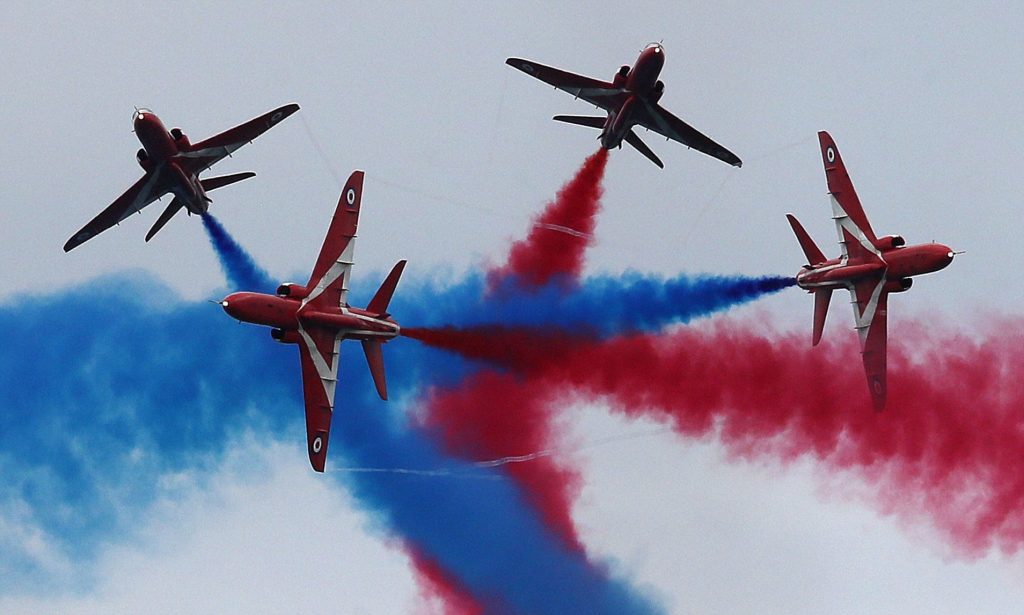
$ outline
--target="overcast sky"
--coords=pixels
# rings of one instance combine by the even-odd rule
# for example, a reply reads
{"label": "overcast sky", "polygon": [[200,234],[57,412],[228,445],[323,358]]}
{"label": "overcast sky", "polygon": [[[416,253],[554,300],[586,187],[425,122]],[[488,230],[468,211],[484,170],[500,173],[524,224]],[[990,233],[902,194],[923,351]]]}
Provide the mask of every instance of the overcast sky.
{"label": "overcast sky", "polygon": [[[783,214],[794,212],[828,255],[838,253],[815,132],[826,128],[836,140],[872,225],[879,234],[901,234],[911,243],[937,240],[968,253],[889,303],[893,321],[923,319],[968,330],[985,315],[1021,313],[1024,283],[1016,271],[1024,251],[1014,225],[1019,216],[1024,7],[1016,3],[929,6],[849,3],[670,3],[475,3],[175,4],[135,2],[82,4],[7,3],[0,38],[3,143],[0,301],[11,303],[129,269],[143,269],[189,300],[221,298],[226,284],[198,220],[178,216],[148,245],[142,239],[162,207],[153,206],[67,255],[60,249],[67,238],[141,176],[130,119],[135,106],[148,107],[196,141],[285,103],[298,102],[303,110],[217,166],[216,174],[254,170],[257,178],[214,192],[213,212],[276,280],[308,275],[340,191],[339,182],[355,167],[367,171],[356,269],[367,276],[407,257],[409,276],[458,277],[498,258],[597,144],[595,132],[550,121],[554,114],[589,114],[593,109],[502,64],[512,55],[607,79],[650,41],[662,41],[666,50],[664,106],[743,158],[741,170],[646,133],[642,136],[666,164],[662,171],[631,149],[612,152],[589,272],[789,274],[804,262]],[[1024,558],[994,553],[973,562],[957,558],[928,528],[880,515],[851,479],[825,475],[808,462],[789,467],[730,461],[713,441],[696,443],[661,433],[575,452],[587,483],[575,512],[586,545],[676,613],[1019,613],[1024,600]],[[366,518],[351,494],[322,484],[290,450],[294,440],[260,433],[243,442],[208,482],[186,483],[181,501],[160,501],[144,513],[141,535],[120,545],[115,536],[90,565],[100,580],[88,587],[20,588],[0,598],[3,612],[152,610],[153,600],[170,611],[291,612],[315,608],[319,594],[367,613],[417,612],[416,589],[407,559]],[[811,301],[794,289],[743,310],[780,328],[810,329]],[[652,426],[614,419],[601,407],[566,408],[577,441],[651,431]],[[849,310],[834,306],[826,335],[850,335]],[[310,536],[293,528],[313,526],[330,536],[310,559]],[[314,519],[311,509],[334,511]]]}

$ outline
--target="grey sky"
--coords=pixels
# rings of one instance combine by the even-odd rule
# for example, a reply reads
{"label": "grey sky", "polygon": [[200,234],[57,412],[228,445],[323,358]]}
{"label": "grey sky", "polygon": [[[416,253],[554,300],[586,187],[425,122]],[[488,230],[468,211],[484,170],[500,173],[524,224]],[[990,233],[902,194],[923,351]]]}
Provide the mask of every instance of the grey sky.
{"label": "grey sky", "polygon": [[[513,55],[606,79],[654,39],[666,47],[664,106],[742,157],[740,170],[650,135],[642,135],[667,166],[661,171],[634,151],[612,152],[590,272],[793,273],[803,261],[783,214],[794,212],[827,254],[837,253],[815,133],[827,128],[836,140],[873,226],[881,233],[900,233],[911,243],[937,240],[966,251],[946,271],[917,280],[912,292],[894,298],[889,309],[895,322],[943,312],[939,325],[970,327],[981,312],[1019,313],[1024,287],[1016,268],[1024,253],[1015,225],[1019,215],[1024,8],[1019,4],[703,3],[472,3],[162,4],[144,2],[87,5],[7,3],[0,29],[3,154],[0,299],[14,302],[23,292],[47,292],[128,267],[149,270],[190,299],[217,297],[225,285],[198,221],[179,217],[148,245],[142,239],[161,209],[158,204],[66,255],[63,242],[142,174],[133,157],[140,144],[130,132],[133,106],[146,106],[196,141],[286,102],[299,102],[302,111],[216,167],[218,174],[253,169],[257,178],[216,192],[212,211],[274,277],[289,278],[310,268],[340,190],[329,168],[344,177],[355,167],[368,172],[356,263],[363,275],[408,257],[410,275],[455,276],[502,252],[597,144],[595,132],[550,121],[556,113],[587,114],[593,109],[502,64]],[[1020,612],[1022,559],[996,555],[971,564],[948,558],[938,538],[875,513],[869,502],[817,492],[826,480],[811,468],[761,468],[725,462],[716,446],[663,437],[594,449],[585,455],[588,485],[577,511],[587,542],[664,598],[675,613],[796,612]],[[339,575],[338,595],[399,595],[414,603],[411,579],[381,538],[371,532],[336,557],[376,560],[394,581],[390,590],[369,589],[354,576]],[[143,554],[117,545],[110,556],[194,568],[213,532],[199,532],[189,543]],[[772,324],[810,329],[810,299],[794,289],[754,307]],[[632,429],[595,409],[581,409],[581,438]],[[261,483],[243,481],[224,497],[225,514],[237,514]],[[834,305],[826,335],[849,335],[849,313]],[[343,510],[338,524],[359,517],[344,494],[320,494]],[[152,532],[173,534],[182,520],[153,513]],[[302,513],[281,504],[280,528]],[[327,154],[323,160],[307,133],[307,126]],[[281,550],[305,548],[282,538]]]}

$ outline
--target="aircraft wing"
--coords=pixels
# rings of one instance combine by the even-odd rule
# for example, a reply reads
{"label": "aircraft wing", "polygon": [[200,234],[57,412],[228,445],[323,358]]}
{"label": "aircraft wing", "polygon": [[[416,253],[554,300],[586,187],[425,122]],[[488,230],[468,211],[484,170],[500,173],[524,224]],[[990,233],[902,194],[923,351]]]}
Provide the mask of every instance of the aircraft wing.
{"label": "aircraft wing", "polygon": [[669,139],[676,141],[729,164],[738,167],[742,166],[742,162],[736,155],[661,107],[660,104],[646,102],[641,106],[637,107],[636,119],[639,124]]}
{"label": "aircraft wing", "polygon": [[620,108],[628,95],[624,89],[616,87],[611,83],[572,73],[519,58],[508,58],[505,63],[556,88],[571,94],[607,111],[614,111]]}
{"label": "aircraft wing", "polygon": [[63,247],[64,251],[68,252],[88,240],[106,230],[152,203],[169,191],[169,187],[164,179],[164,173],[158,171],[148,172],[112,203],[70,238]]}
{"label": "aircraft wing", "polygon": [[352,173],[343,189],[334,215],[307,286],[312,289],[310,293],[304,301],[303,305],[320,303],[327,307],[347,306],[347,292],[354,256],[354,249],[361,201],[364,173],[358,170]]}
{"label": "aircraft wing", "polygon": [[188,151],[179,154],[179,158],[190,161],[188,172],[197,174],[207,169],[214,164],[264,133],[272,127],[300,109],[297,104],[289,104],[273,110],[242,124],[200,142],[193,144]]}
{"label": "aircraft wing", "polygon": [[336,337],[333,332],[317,329],[306,330],[300,327],[299,332],[301,338],[299,345],[304,397],[309,459],[314,470],[322,473],[325,467],[338,371],[341,337]]}
{"label": "aircraft wing", "polygon": [[834,141],[826,131],[820,131],[818,135],[828,188],[834,200],[833,205],[836,215],[848,218],[853,233],[861,235],[872,244],[876,241],[876,236],[872,229],[864,212],[849,175]]}
{"label": "aircraft wing", "polygon": [[884,289],[887,278],[883,275],[876,279],[863,279],[850,287],[856,326],[860,339],[863,363],[874,408],[878,411],[884,410],[887,393],[887,293]]}

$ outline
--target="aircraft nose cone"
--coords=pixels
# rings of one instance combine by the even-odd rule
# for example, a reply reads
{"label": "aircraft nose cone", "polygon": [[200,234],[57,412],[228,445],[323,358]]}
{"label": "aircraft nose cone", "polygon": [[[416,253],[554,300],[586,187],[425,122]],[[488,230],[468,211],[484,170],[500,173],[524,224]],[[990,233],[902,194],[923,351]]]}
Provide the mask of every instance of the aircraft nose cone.
{"label": "aircraft nose cone", "polygon": [[219,304],[226,313],[232,314],[237,306],[235,302],[233,301],[233,297],[230,295],[220,300]]}

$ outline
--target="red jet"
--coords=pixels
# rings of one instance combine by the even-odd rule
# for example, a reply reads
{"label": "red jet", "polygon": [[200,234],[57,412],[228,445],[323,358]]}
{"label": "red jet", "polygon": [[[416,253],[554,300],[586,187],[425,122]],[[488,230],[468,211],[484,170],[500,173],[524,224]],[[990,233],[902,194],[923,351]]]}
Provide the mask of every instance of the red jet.
{"label": "red jet", "polygon": [[168,193],[175,196],[145,237],[147,242],[183,207],[191,214],[205,215],[211,201],[206,192],[255,176],[251,172],[201,179],[197,176],[214,164],[257,137],[299,109],[298,104],[289,104],[193,145],[179,128],[166,129],[160,119],[148,109],[137,109],[133,118],[134,131],[143,146],[137,153],[137,161],[146,174],[116,200],[68,240],[63,249],[67,252],[139,211]]}
{"label": "red jet", "polygon": [[893,293],[907,291],[912,285],[912,276],[938,271],[951,263],[956,253],[947,246],[935,243],[906,246],[901,236],[877,237],[869,224],[834,141],[826,131],[818,133],[833,213],[842,251],[840,258],[827,260],[792,213],[786,216],[808,260],[796,277],[798,286],[814,293],[814,313],[812,345],[817,345],[820,341],[832,292],[838,288],[847,288],[851,294],[856,328],[861,342],[862,358],[875,411],[883,411],[886,401],[887,295]]}
{"label": "red jet", "polygon": [[664,91],[664,84],[658,78],[664,64],[664,49],[660,43],[652,43],[643,49],[633,67],[622,65],[611,83],[564,71],[519,58],[508,58],[505,63],[608,112],[606,117],[574,116],[558,115],[553,120],[601,129],[600,139],[602,147],[609,150],[620,147],[623,139],[662,169],[664,164],[640,139],[632,129],[633,125],[639,125],[737,167],[743,164],[737,156],[662,108],[658,103]]}
{"label": "red jet", "polygon": [[227,313],[238,320],[272,327],[271,336],[279,342],[297,344],[300,352],[306,417],[308,452],[313,470],[324,472],[338,371],[340,343],[344,339],[360,339],[379,396],[386,401],[387,395],[382,344],[399,335],[400,327],[386,311],[406,262],[398,261],[366,308],[360,309],[349,306],[347,299],[364,175],[362,171],[355,171],[348,179],[309,281],[303,286],[291,283],[282,284],[275,295],[241,292],[228,295],[220,304]]}

